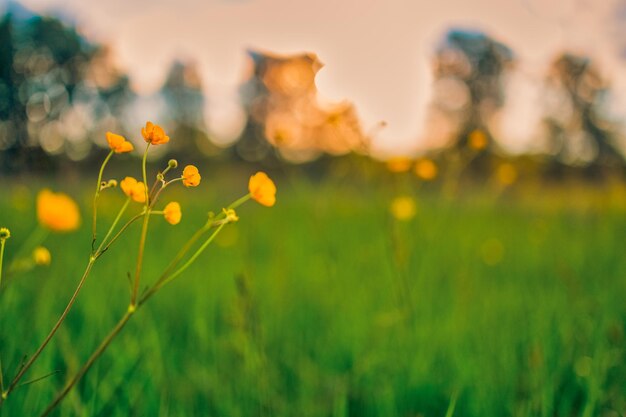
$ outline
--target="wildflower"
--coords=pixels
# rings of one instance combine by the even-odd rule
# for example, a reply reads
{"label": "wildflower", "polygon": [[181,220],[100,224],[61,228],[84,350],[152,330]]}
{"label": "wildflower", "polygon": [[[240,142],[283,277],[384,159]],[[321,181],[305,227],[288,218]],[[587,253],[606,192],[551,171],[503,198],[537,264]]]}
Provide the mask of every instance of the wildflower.
{"label": "wildflower", "polygon": [[386,161],[387,169],[391,172],[396,173],[400,173],[409,171],[411,167],[412,162],[410,158],[403,156],[398,156],[390,159]]}
{"label": "wildflower", "polygon": [[70,197],[62,193],[54,193],[47,189],[40,191],[37,197],[37,214],[40,224],[53,231],[60,232],[71,231],[77,229],[80,223],[80,214],[78,206]]}
{"label": "wildflower", "polygon": [[120,186],[123,191],[127,196],[131,198],[136,202],[141,203],[145,203],[146,199],[146,188],[144,183],[138,181],[132,177],[127,177],[120,182]]}
{"label": "wildflower", "polygon": [[10,238],[11,236],[10,230],[8,228],[4,227],[3,227],[1,228],[0,229],[0,241],[4,241]]}
{"label": "wildflower", "polygon": [[145,141],[153,145],[159,145],[164,144],[169,142],[170,138],[165,133],[162,127],[153,123],[148,121],[145,127],[140,130]]}
{"label": "wildflower", "polygon": [[433,180],[437,176],[438,172],[438,168],[434,161],[425,158],[419,160],[416,164],[414,170],[415,174],[421,179],[427,181]]}
{"label": "wildflower", "polygon": [[182,216],[180,204],[177,202],[169,202],[165,207],[163,211],[164,217],[167,222],[173,225],[177,225],[180,221]]}
{"label": "wildflower", "polygon": [[183,184],[188,187],[194,187],[199,185],[201,179],[201,175],[199,173],[198,168],[192,165],[188,165],[184,168],[182,176],[183,180]]}
{"label": "wildflower", "polygon": [[488,139],[486,135],[482,130],[476,129],[471,132],[468,136],[468,146],[472,149],[476,151],[482,150],[486,148],[488,144]]}
{"label": "wildflower", "polygon": [[236,213],[234,209],[223,209],[223,211],[226,217],[227,222],[230,223],[235,222],[239,220],[239,218]]}
{"label": "wildflower", "polygon": [[175,159],[170,159],[168,162],[168,168],[172,168],[174,169],[178,167],[178,161]]}
{"label": "wildflower", "polygon": [[276,192],[276,187],[273,181],[263,172],[258,172],[254,175],[250,177],[249,184],[249,191],[252,199],[265,206],[270,207],[274,205],[276,200],[275,196]]}
{"label": "wildflower", "polygon": [[130,152],[134,150],[132,143],[126,140],[123,136],[110,132],[106,132],[106,138],[110,148],[112,150],[116,153],[123,153]]}
{"label": "wildflower", "polygon": [[48,249],[42,246],[39,246],[34,249],[32,254],[33,258],[34,261],[36,265],[45,266],[49,265],[51,261],[51,255]]}
{"label": "wildflower", "polygon": [[398,220],[405,221],[411,220],[415,216],[417,211],[417,207],[415,201],[412,197],[406,196],[401,196],[393,199],[390,206],[390,211],[393,216]]}
{"label": "wildflower", "polygon": [[512,184],[517,180],[518,174],[516,168],[512,164],[508,163],[502,163],[497,169],[496,173],[496,177],[498,181],[501,185],[508,186]]}

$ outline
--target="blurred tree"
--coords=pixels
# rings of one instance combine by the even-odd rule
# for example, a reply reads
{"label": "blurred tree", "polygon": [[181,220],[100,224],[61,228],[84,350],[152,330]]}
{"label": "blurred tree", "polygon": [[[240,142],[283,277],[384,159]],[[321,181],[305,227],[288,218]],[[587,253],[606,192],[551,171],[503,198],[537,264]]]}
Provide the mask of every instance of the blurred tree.
{"label": "blurred tree", "polygon": [[550,150],[555,156],[555,161],[573,165],[586,165],[593,171],[605,166],[614,167],[624,165],[625,160],[615,143],[618,130],[616,124],[604,117],[602,107],[609,90],[609,84],[601,75],[599,70],[588,57],[568,53],[564,53],[557,56],[552,62],[547,79],[547,87],[548,113],[544,120],[547,130]]}
{"label": "blurred tree", "polygon": [[479,150],[490,150],[493,146],[493,139],[489,127],[492,116],[504,105],[504,77],[514,61],[513,53],[508,47],[481,32],[461,30],[453,30],[447,33],[441,45],[437,48],[434,60],[434,90],[433,117],[437,123],[448,123],[446,128],[438,128],[446,137],[440,140],[453,148],[462,149],[469,146]]}
{"label": "blurred tree", "polygon": [[315,78],[322,65],[317,56],[309,53],[287,56],[281,56],[265,52],[249,51],[252,71],[248,79],[241,89],[242,102],[248,115],[247,124],[241,137],[236,146],[237,153],[244,159],[254,161],[271,159],[276,156],[292,162],[304,162],[312,160],[323,154],[339,155],[366,148],[367,139],[361,129],[360,122],[354,106],[348,102],[319,104]]}
{"label": "blurred tree", "polygon": [[178,139],[170,146],[175,146],[177,153],[185,152],[193,153],[200,149],[206,154],[214,154],[218,152],[218,148],[209,140],[204,113],[206,102],[202,87],[201,77],[196,65],[190,62],[174,61],[170,67],[166,80],[160,92],[164,100],[166,111],[162,118],[161,118],[168,127],[169,135]]}
{"label": "blurred tree", "polygon": [[[91,134],[95,131],[99,132],[116,124],[114,117],[122,114],[124,105],[132,97],[126,76],[114,70],[106,49],[88,43],[71,27],[54,18],[38,16],[12,1],[0,23],[0,109],[0,171],[14,171],[26,168],[33,169],[48,169],[52,164],[48,155],[62,154],[74,160],[84,159],[92,152]],[[107,77],[102,76],[107,70],[111,70]]]}

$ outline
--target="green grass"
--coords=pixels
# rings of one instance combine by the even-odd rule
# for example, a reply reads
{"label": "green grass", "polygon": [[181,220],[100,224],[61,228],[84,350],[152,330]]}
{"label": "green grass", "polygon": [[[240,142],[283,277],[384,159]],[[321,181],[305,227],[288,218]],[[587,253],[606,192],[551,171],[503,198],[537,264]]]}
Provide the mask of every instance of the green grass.
{"label": "green grass", "polygon": [[[434,190],[416,190],[410,181],[354,181],[348,176],[313,181],[298,173],[278,178],[278,203],[272,210],[250,202],[239,210],[240,219],[178,280],[166,288],[143,308],[61,407],[58,416],[553,416],[626,416],[626,213],[622,202],[600,192],[569,191],[540,193],[540,189],[520,187],[496,200],[486,191],[479,196],[444,199]],[[128,272],[134,271],[139,223],[126,238],[101,258],[63,328],[27,376],[28,380],[58,369],[59,374],[15,391],[0,413],[5,417],[37,415],[125,311],[129,300]],[[82,230],[68,235],[51,235],[46,242],[54,257],[51,266],[6,278],[0,298],[0,351],[6,380],[13,376],[22,356],[33,352],[67,302],[88,259],[90,186],[64,181],[51,184],[70,193],[82,203],[84,219]],[[179,189],[169,195],[183,204],[183,222],[175,228],[156,218],[151,223],[144,278],[153,280],[210,209],[218,210],[245,191],[246,171],[229,178],[211,181],[208,173],[199,189]],[[7,263],[34,226],[34,192],[40,186],[33,180],[2,190],[0,225],[10,226],[13,235],[6,249]],[[389,216],[388,203],[395,194],[408,192],[418,197],[418,216],[410,222],[396,222]],[[101,229],[114,215],[119,200],[104,192]]]}

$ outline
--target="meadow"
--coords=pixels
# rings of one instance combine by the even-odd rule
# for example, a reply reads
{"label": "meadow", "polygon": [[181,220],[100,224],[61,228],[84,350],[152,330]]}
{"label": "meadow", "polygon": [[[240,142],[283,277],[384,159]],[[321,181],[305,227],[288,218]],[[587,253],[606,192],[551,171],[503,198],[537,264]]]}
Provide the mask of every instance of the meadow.
{"label": "meadow", "polygon": [[[495,194],[490,185],[474,184],[452,197],[443,197],[437,185],[418,187],[416,179],[385,174],[369,177],[341,167],[318,176],[297,168],[274,174],[278,189],[277,204],[272,209],[249,204],[238,210],[240,221],[227,227],[197,263],[143,308],[54,414],[58,416],[434,416],[598,416],[626,416],[626,190],[623,184],[552,187],[539,184],[519,184]],[[52,253],[51,265],[6,278],[0,296],[0,351],[6,379],[15,373],[23,356],[35,350],[66,304],[88,260],[91,240],[89,216],[93,192],[89,178],[2,180],[1,221],[13,234],[7,245],[6,262],[36,226],[34,203],[37,190],[45,186],[70,194],[80,202],[83,218],[82,229],[70,234],[51,234],[44,243]],[[3,417],[38,415],[124,312],[129,303],[129,273],[134,269],[139,225],[134,226],[127,237],[99,260],[67,321],[25,379],[31,380],[57,370],[54,375],[17,389],[0,411]],[[183,207],[183,221],[175,226],[156,220],[151,223],[144,267],[146,281],[153,279],[211,210],[219,210],[246,191],[246,180],[254,170],[246,166],[226,169],[206,168],[198,189],[170,191]],[[404,221],[393,218],[388,207],[396,195],[409,195],[418,203],[415,218]],[[118,189],[101,198],[102,224],[110,222],[123,198]]]}

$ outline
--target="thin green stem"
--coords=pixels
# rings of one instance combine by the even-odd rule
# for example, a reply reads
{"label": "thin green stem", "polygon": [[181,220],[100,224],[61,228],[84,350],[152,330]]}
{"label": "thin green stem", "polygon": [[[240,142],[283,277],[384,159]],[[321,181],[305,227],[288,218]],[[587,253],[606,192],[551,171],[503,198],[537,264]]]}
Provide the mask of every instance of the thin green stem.
{"label": "thin green stem", "polygon": [[155,292],[173,280],[188,268],[208,246],[212,242],[222,229],[227,223],[221,223],[218,227],[200,247],[183,265],[162,281],[156,285]]}
{"label": "thin green stem", "polygon": [[131,200],[130,198],[127,198],[124,204],[121,208],[113,222],[110,227],[107,233],[97,249],[94,253],[97,258],[99,254],[107,240],[111,235],[113,231],[119,222],[123,214],[127,208]]}
{"label": "thin green stem", "polygon": [[251,198],[251,194],[250,193],[243,196],[228,206],[229,209],[234,209],[238,207],[242,204],[249,200]]}
{"label": "thin green stem", "polygon": [[47,336],[35,352],[29,359],[13,379],[4,394],[0,400],[0,406],[3,400],[10,394],[24,375],[34,363],[48,344],[59,328],[67,316],[86,280],[92,268],[96,258],[91,256],[84,272],[76,288],[65,309]]}
{"label": "thin green stem", "polygon": [[[141,265],[150,211],[148,206],[141,215],[145,215],[144,219],[134,286],[130,304],[127,311],[73,378],[67,383],[63,389],[41,415],[41,417],[46,417],[55,409],[77,383],[86,373],[97,359],[101,356],[115,338],[119,334],[138,308],[160,289],[187,269],[202,253],[210,244],[228,222],[223,213],[211,220],[195,233],[170,264],[162,276],[140,299],[138,303],[136,298],[141,270]],[[184,256],[201,235],[215,225],[219,225],[216,229],[189,259],[178,269],[169,276],[168,273]],[[235,208],[242,204],[250,198],[249,194],[233,202],[228,208]]]}
{"label": "thin green stem", "polygon": [[[161,276],[142,298],[140,303],[143,303],[159,289],[174,279],[178,275],[184,271],[206,248],[218,234],[226,223],[222,222],[226,214],[221,213],[213,219],[211,219],[191,237],[170,263]],[[217,225],[219,227],[183,266],[170,275],[170,271],[177,265],[192,246],[202,235],[212,227]],[[251,198],[251,194],[247,194],[230,204],[227,208],[232,209],[236,208]]]}
{"label": "thin green stem", "polygon": [[86,373],[94,363],[103,353],[114,339],[122,330],[133,314],[135,310],[130,308],[118,322],[112,330],[101,343],[70,381],[68,381],[63,389],[48,406],[41,415],[41,417],[48,416],[59,404],[71,390],[75,385]]}
{"label": "thin green stem", "polygon": [[458,398],[459,392],[457,389],[452,395],[450,401],[445,417],[451,417],[453,416]]}
{"label": "thin green stem", "polygon": [[97,201],[99,196],[104,169],[108,162],[111,158],[115,151],[111,150],[103,162],[100,168],[94,196],[93,207],[92,230],[92,247],[96,240],[96,231],[97,225],[96,227],[97,213]]}
{"label": "thin green stem", "polygon": [[156,203],[161,192],[168,186],[173,183],[178,181],[182,181],[182,177],[178,177],[180,178],[176,178],[164,183],[163,184],[159,189],[151,200],[151,204],[150,207],[153,207]]}
{"label": "thin green stem", "polygon": [[131,297],[131,306],[136,305],[136,301],[138,292],[142,266],[144,252],[147,233],[148,225],[150,217],[150,213],[149,209],[145,214],[141,233],[138,256],[137,260],[135,277]]}
{"label": "thin green stem", "polygon": [[4,382],[3,375],[2,362],[0,357],[0,396],[3,397],[4,397]]}
{"label": "thin green stem", "polygon": [[[1,288],[2,280],[2,271],[4,252],[6,239],[0,239],[0,286]],[[1,383],[1,368],[0,370],[0,385]]]}
{"label": "thin green stem", "polygon": [[142,173],[146,199],[145,203],[147,207],[149,204],[149,195],[147,179],[146,165],[147,161],[147,156],[150,145],[150,143],[148,143],[144,152],[142,160]]}
{"label": "thin green stem", "polygon": [[145,212],[141,212],[136,215],[128,221],[127,222],[104,247],[100,250],[98,252],[95,256],[98,258],[108,250],[109,248],[121,235],[131,224],[140,218],[145,215]]}
{"label": "thin green stem", "polygon": [[193,245],[206,231],[210,229],[212,222],[208,222],[204,226],[197,230],[194,234],[179,251],[164,271],[160,279],[169,274],[176,266]]}

